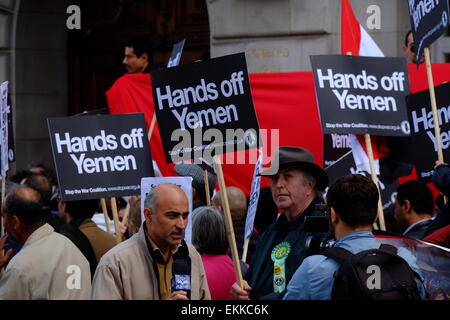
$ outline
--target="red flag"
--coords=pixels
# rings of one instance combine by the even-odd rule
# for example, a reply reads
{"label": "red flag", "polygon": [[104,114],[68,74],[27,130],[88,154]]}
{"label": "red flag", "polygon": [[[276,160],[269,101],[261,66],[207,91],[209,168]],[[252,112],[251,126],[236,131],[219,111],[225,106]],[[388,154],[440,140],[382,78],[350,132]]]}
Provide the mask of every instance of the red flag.
{"label": "red flag", "polygon": [[[349,54],[359,56],[372,56],[383,57],[384,55],[375,42],[360,24],[355,16],[349,0],[342,0],[341,25],[341,54]],[[367,152],[363,135],[358,135],[357,140],[353,138],[352,150],[357,167],[370,172],[368,161]],[[384,138],[379,136],[371,136],[374,159],[378,159],[388,155],[388,148]],[[378,168],[378,162],[374,164]]]}
{"label": "red flag", "polygon": [[[323,140],[317,107],[312,72],[291,72],[287,73],[273,73],[249,74],[253,100],[261,129],[270,130],[279,130],[279,144],[304,147],[314,154],[316,163],[321,165],[322,161]],[[150,75],[146,74],[127,74],[117,80],[106,94],[110,113],[115,114],[120,113],[143,112],[148,127],[153,115],[154,109]],[[224,174],[227,186],[236,186],[241,188],[249,195],[254,167],[254,164],[238,165],[223,165]],[[151,143],[152,157],[157,163],[163,175],[168,176],[175,175],[172,164],[167,164],[157,124],[152,135]],[[427,88],[425,68],[416,69],[412,63],[409,69],[410,86],[413,93]],[[437,85],[450,80],[450,64],[433,64],[433,75],[434,81]],[[268,181],[266,177],[261,182],[261,187],[265,187]],[[272,144],[263,146],[271,150]],[[273,144],[273,140],[268,141]]]}

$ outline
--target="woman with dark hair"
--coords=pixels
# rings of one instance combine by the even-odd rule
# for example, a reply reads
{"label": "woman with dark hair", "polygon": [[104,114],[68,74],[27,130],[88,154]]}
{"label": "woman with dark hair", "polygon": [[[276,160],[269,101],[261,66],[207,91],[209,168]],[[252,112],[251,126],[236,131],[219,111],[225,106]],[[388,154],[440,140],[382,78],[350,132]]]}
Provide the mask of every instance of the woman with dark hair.
{"label": "woman with dark hair", "polygon": [[198,208],[193,211],[192,230],[192,243],[201,255],[205,270],[212,300],[230,300],[230,290],[232,285],[236,280],[236,276],[233,262],[227,254],[229,247],[224,218],[222,214],[215,208],[203,206]]}

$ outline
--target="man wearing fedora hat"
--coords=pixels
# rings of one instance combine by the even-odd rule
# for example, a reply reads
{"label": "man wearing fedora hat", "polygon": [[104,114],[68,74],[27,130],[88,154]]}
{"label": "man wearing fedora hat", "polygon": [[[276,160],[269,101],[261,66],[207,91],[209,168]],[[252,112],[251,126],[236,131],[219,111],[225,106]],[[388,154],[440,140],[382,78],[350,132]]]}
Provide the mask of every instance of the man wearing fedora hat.
{"label": "man wearing fedora hat", "polygon": [[279,217],[261,236],[251,262],[250,267],[245,276],[244,288],[239,287],[237,283],[233,284],[230,295],[235,299],[245,300],[250,299],[281,299],[292,276],[307,254],[305,246],[306,234],[304,228],[305,217],[323,215],[315,206],[323,202],[322,193],[328,185],[328,177],[324,170],[314,163],[314,157],[307,149],[297,147],[283,146],[278,149],[272,162],[272,166],[260,175],[271,177],[270,186],[273,199],[278,208],[282,213]]}

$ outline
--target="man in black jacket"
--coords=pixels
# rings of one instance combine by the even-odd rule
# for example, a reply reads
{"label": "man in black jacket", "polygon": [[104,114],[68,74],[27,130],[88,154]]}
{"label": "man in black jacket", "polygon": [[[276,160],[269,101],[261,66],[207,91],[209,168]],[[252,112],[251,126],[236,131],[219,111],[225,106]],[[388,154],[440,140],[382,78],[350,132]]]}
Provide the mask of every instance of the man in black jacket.
{"label": "man in black jacket", "polygon": [[403,231],[402,235],[405,236],[416,239],[420,239],[424,237],[429,226],[432,222],[433,208],[434,206],[432,194],[426,184],[418,180],[411,180],[400,185],[397,190],[397,198],[394,205],[394,216]]}
{"label": "man in black jacket", "polygon": [[292,276],[307,254],[305,244],[307,235],[304,228],[305,217],[323,215],[315,206],[323,202],[321,194],[325,189],[328,183],[328,177],[324,170],[315,164],[313,155],[306,149],[295,147],[279,147],[270,168],[260,174],[271,177],[270,187],[275,204],[282,213],[279,217],[261,236],[251,262],[250,267],[246,274],[243,289],[236,282],[231,289],[231,296],[235,299],[245,300],[250,299],[281,299]]}

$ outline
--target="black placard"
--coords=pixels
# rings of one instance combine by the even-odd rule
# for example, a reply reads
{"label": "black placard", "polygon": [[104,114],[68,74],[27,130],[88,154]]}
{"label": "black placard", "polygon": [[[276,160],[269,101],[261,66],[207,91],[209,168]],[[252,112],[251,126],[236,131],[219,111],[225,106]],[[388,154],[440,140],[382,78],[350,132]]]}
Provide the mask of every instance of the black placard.
{"label": "black placard", "polygon": [[8,100],[7,98],[8,104],[8,118],[7,116],[8,123],[8,160],[10,163],[15,162],[15,143],[14,138],[13,117],[13,109],[11,101],[11,97],[9,93],[8,96]]}
{"label": "black placard", "polygon": [[252,100],[244,52],[241,53],[171,68],[156,70],[152,72],[152,84],[154,103],[161,137],[168,162],[173,162],[203,158],[207,161],[213,161],[211,156],[260,146],[259,127]]}
{"label": "black placard", "polygon": [[448,0],[408,0],[408,5],[412,30],[414,39],[414,45],[417,64],[419,64],[424,51],[425,47],[430,45],[446,32],[449,24],[449,13]]}
{"label": "black placard", "polygon": [[47,119],[54,160],[62,199],[66,201],[92,199],[105,197],[135,195],[140,194],[140,186],[141,178],[153,176],[152,162],[146,133],[144,117],[142,113],[134,114],[108,115],[98,115],[83,117],[53,118]]}
{"label": "black placard", "polygon": [[[430,182],[433,172],[433,168],[437,159],[437,147],[434,129],[434,124],[431,106],[429,90],[425,90],[415,94],[407,96],[408,114],[410,120],[411,132],[412,158],[416,167],[418,178]],[[438,117],[440,125],[442,149],[445,161],[450,158],[450,82],[434,88],[437,104]]]}
{"label": "black placard", "polygon": [[351,151],[351,143],[349,134],[337,134],[331,133],[333,134],[325,134],[324,137],[324,169],[332,165],[339,159],[350,151]]}
{"label": "black placard", "polygon": [[[339,178],[349,174],[361,174],[370,178],[371,176],[370,172],[358,169],[355,163],[354,158],[351,151],[349,151],[332,165],[325,169],[326,172],[329,178],[329,186],[333,185]],[[387,212],[388,211],[392,210],[395,202],[396,190],[399,185],[397,179],[392,180],[388,181],[383,181],[379,177],[379,184],[381,197],[382,201],[383,211]],[[381,170],[383,166],[380,162]]]}
{"label": "black placard", "polygon": [[175,44],[174,44],[171,55],[168,62],[167,67],[171,67],[178,66],[180,62],[182,53],[184,47],[185,41],[185,39],[183,39],[183,40]]}
{"label": "black placard", "polygon": [[408,135],[408,124],[404,96],[409,93],[409,84],[405,58],[387,58],[332,55],[311,56],[316,93],[323,132],[344,134],[348,133],[359,134],[367,133],[376,135],[395,136],[401,136]]}

